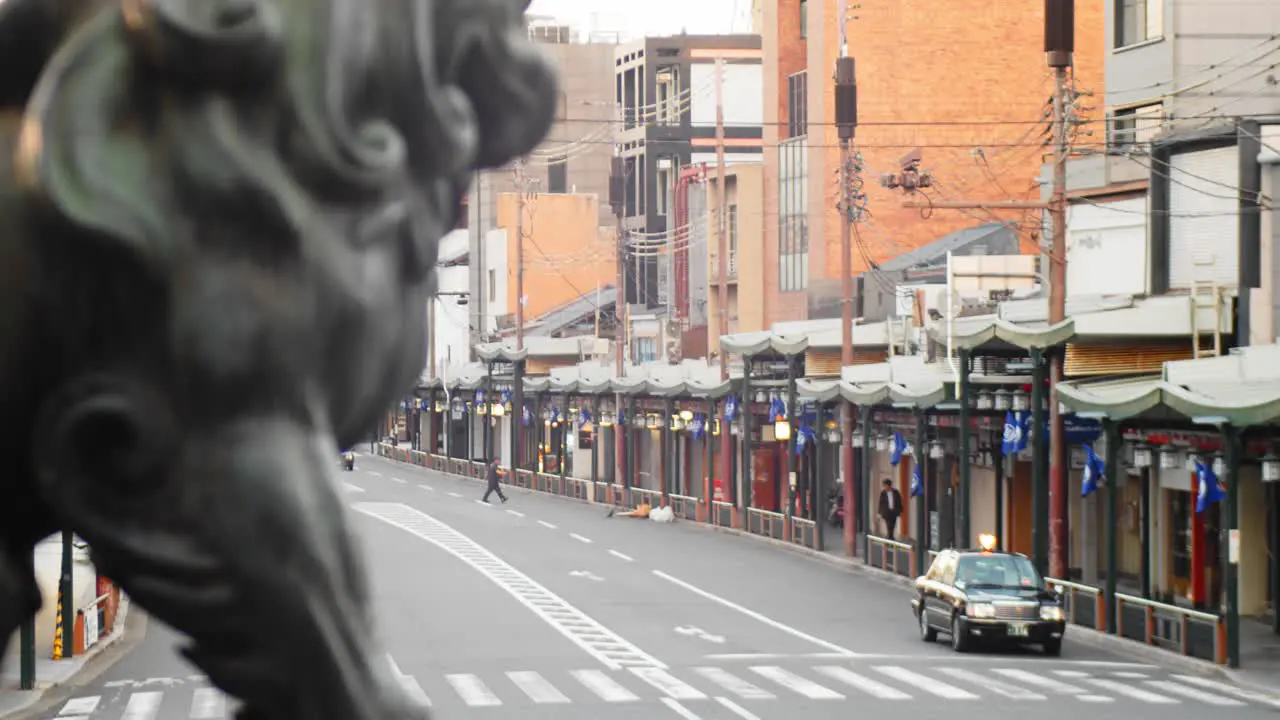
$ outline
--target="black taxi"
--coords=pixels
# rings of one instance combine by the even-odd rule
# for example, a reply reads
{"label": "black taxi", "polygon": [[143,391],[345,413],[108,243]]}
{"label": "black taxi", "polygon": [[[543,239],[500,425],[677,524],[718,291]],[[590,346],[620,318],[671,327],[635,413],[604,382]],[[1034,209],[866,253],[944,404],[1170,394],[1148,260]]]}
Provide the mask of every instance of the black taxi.
{"label": "black taxi", "polygon": [[937,555],[927,573],[916,580],[916,591],[911,603],[921,637],[925,642],[935,642],[939,632],[949,634],[953,650],[963,652],[980,643],[1008,642],[1041,645],[1048,656],[1059,657],[1066,626],[1061,596],[1047,585],[1030,560],[1024,555],[995,550],[995,537],[981,534],[979,550],[945,550]]}

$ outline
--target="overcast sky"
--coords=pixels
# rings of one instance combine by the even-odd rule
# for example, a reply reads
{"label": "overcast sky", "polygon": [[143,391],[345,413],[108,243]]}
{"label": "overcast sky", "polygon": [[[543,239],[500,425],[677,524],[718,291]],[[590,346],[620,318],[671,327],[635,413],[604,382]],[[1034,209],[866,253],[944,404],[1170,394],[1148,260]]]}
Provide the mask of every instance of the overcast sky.
{"label": "overcast sky", "polygon": [[750,31],[750,16],[751,0],[532,0],[529,12],[533,14],[552,15],[584,31],[597,30],[627,31],[634,36],[677,34],[683,30],[691,34],[711,34]]}

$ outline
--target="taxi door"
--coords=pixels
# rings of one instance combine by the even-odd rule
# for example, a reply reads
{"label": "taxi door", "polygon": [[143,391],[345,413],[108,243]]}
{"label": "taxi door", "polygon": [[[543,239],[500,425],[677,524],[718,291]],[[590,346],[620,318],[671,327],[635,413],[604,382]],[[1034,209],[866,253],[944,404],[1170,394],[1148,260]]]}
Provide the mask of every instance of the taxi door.
{"label": "taxi door", "polygon": [[951,603],[949,589],[954,580],[956,564],[956,556],[953,552],[943,551],[932,565],[926,577],[925,590],[922,606],[930,624],[945,627],[949,623]]}

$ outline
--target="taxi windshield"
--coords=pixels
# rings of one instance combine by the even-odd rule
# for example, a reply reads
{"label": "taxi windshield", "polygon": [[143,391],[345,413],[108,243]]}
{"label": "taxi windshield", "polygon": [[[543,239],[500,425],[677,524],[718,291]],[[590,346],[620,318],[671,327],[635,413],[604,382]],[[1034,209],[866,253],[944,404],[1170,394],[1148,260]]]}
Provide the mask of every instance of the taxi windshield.
{"label": "taxi windshield", "polygon": [[964,556],[958,559],[955,578],[957,584],[962,583],[971,587],[1008,588],[1038,588],[1042,586],[1041,578],[1031,562],[1027,558],[1015,555],[1004,555],[985,554]]}

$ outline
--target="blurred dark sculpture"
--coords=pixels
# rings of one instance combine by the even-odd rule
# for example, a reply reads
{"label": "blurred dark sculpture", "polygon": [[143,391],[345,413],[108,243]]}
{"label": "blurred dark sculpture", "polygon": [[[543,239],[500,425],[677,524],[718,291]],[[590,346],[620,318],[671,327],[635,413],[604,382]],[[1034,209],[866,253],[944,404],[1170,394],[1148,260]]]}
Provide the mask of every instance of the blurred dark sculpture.
{"label": "blurred dark sculpture", "polygon": [[424,301],[432,289],[437,240],[453,227],[473,170],[501,165],[531,150],[551,126],[557,93],[553,73],[524,33],[524,0],[0,0],[0,452],[9,470],[0,478],[0,646],[41,605],[31,561],[35,542],[67,527],[89,541],[96,565],[151,614],[190,636],[189,656],[221,688],[243,701],[243,720],[425,718],[400,697],[374,640],[365,577],[337,488],[337,450],[365,438],[383,411],[414,384],[423,365]]}

